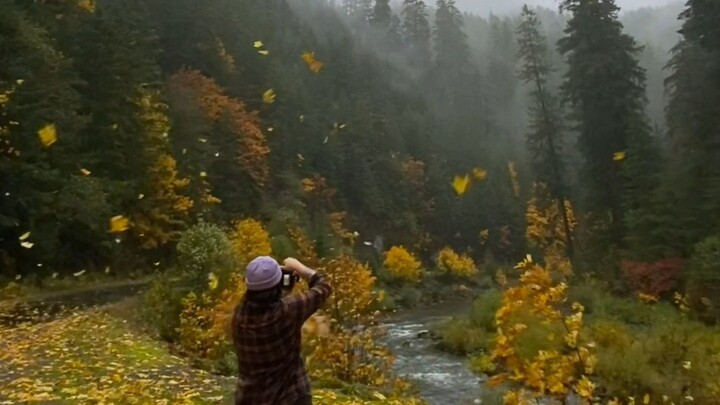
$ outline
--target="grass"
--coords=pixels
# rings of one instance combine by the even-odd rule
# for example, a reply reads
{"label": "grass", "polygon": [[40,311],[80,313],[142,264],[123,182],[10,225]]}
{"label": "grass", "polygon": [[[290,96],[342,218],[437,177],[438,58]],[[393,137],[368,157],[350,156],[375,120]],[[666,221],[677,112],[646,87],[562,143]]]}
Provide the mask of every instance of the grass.
{"label": "grass", "polygon": [[[134,319],[138,301],[128,300],[115,305],[80,311],[69,311],[53,321],[42,323],[25,323],[12,327],[0,327],[0,405],[38,401],[60,404],[110,403],[123,404],[231,404],[235,378],[220,377],[192,368],[185,359],[172,355],[166,345],[149,337],[140,330]],[[353,405],[376,404],[396,405],[414,403],[409,400],[387,398],[376,391],[363,396],[349,395],[336,390],[319,388],[313,392],[314,403],[322,405],[329,404]]]}

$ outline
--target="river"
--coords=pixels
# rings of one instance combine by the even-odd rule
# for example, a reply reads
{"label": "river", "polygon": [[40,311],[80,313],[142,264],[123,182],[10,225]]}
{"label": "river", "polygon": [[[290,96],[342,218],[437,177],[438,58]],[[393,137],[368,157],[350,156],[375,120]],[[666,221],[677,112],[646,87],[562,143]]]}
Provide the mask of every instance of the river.
{"label": "river", "polygon": [[384,324],[387,330],[386,342],[396,356],[395,370],[399,375],[413,382],[422,398],[431,405],[477,404],[482,392],[481,380],[469,370],[465,357],[453,355],[434,348],[434,342],[426,333],[438,324],[455,316],[464,314],[470,306],[469,302],[462,303],[448,303],[428,308],[404,310],[388,318]]}

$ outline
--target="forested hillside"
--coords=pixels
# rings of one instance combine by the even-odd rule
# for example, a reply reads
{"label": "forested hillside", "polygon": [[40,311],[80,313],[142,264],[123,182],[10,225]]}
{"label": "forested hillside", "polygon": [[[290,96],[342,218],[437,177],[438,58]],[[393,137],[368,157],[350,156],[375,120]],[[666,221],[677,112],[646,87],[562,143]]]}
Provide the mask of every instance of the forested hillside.
{"label": "forested hillside", "polygon": [[[573,277],[597,280],[605,292],[655,303],[675,297],[709,324],[718,319],[720,211],[720,3],[704,0],[622,13],[613,0],[562,0],[558,10],[526,7],[511,16],[463,14],[454,1],[391,0],[0,0],[0,287],[14,299],[21,288],[41,290],[59,280],[154,278],[144,303],[156,333],[192,358],[210,359],[213,372],[234,372],[225,329],[230,312],[245,291],[241,270],[254,255],[296,256],[328,273],[347,300],[334,301],[327,312],[337,337],[330,355],[313,352],[318,377],[407,393],[406,386],[382,373],[390,354],[378,349],[375,335],[356,336],[354,326],[374,324],[376,311],[446,299],[460,290],[493,284],[506,294],[492,331],[513,340],[518,320],[512,297],[535,297],[550,309],[539,312],[579,333],[583,325],[569,318],[564,289]],[[540,396],[573,393],[592,398],[580,343],[571,346],[580,359],[554,358],[581,371],[564,379],[558,392],[527,383]],[[498,344],[488,363],[527,376],[531,370],[518,368],[519,360]],[[368,369],[357,370],[356,359],[341,350],[359,342],[376,355]],[[607,395],[622,397],[644,392],[623,386]],[[509,275],[516,262],[524,277]],[[538,290],[527,282],[539,276]],[[713,398],[710,387],[700,398]]]}

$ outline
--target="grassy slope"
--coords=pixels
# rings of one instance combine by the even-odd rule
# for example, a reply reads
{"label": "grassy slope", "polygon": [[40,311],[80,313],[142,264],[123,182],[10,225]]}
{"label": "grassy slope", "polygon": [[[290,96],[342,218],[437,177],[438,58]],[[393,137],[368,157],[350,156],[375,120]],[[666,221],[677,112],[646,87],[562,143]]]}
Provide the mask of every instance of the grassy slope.
{"label": "grassy slope", "polygon": [[[177,404],[230,404],[232,399],[233,379],[220,377],[189,367],[186,361],[170,354],[162,344],[137,331],[121,314],[128,310],[118,311],[113,308],[106,308],[70,313],[54,321],[32,325],[26,324],[12,329],[0,327],[0,404],[36,401],[64,404],[95,403],[140,404],[158,403]],[[336,391],[319,389],[314,392],[314,404],[405,404],[411,401],[385,399],[380,395],[368,399],[346,396]]]}

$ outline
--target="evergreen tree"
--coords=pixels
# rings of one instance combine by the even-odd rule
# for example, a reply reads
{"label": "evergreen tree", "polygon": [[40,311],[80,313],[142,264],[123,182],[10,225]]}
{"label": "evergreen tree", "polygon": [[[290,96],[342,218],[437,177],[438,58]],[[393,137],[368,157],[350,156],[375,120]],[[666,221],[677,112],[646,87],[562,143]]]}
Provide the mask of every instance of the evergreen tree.
{"label": "evergreen tree", "polygon": [[467,36],[463,31],[463,20],[462,15],[455,5],[455,0],[438,0],[436,13],[434,34],[435,56],[435,65],[442,69],[454,67],[466,68],[469,61],[469,49],[467,43]]}
{"label": "evergreen tree", "polygon": [[393,14],[390,4],[390,0],[376,0],[375,4],[373,8],[371,18],[371,22],[376,26],[383,28],[387,28],[390,26]]}
{"label": "evergreen tree", "polygon": [[517,38],[522,65],[519,76],[524,83],[530,86],[531,105],[529,110],[530,116],[530,131],[527,135],[526,140],[536,175],[539,181],[548,185],[550,196],[555,199],[563,224],[566,248],[569,258],[573,257],[573,244],[571,228],[566,202],[567,194],[562,157],[563,144],[561,110],[557,99],[548,88],[548,76],[554,71],[549,62],[547,40],[540,32],[541,24],[536,14],[525,5],[522,12],[522,21],[517,30]]}
{"label": "evergreen tree", "polygon": [[680,17],[684,22],[681,30],[682,38],[672,51],[673,56],[669,64],[671,72],[666,84],[671,95],[667,115],[673,155],[672,165],[675,175],[673,186],[679,190],[682,227],[690,231],[685,248],[720,230],[720,217],[718,213],[720,206],[720,141],[720,27],[720,2],[709,0],[689,0]]}
{"label": "evergreen tree", "polygon": [[427,6],[423,0],[405,0],[402,13],[403,17],[403,32],[405,41],[410,51],[410,61],[421,68],[427,66],[431,57],[430,45],[431,35],[431,30],[427,15]]}
{"label": "evergreen tree", "polygon": [[623,182],[618,162],[613,159],[615,153],[627,150],[629,137],[649,131],[644,115],[645,97],[645,71],[639,66],[636,56],[640,50],[633,38],[623,32],[623,27],[617,17],[619,9],[613,0],[564,0],[561,8],[572,13],[563,37],[558,44],[560,52],[567,57],[568,70],[562,88],[564,97],[572,109],[571,117],[579,134],[578,146],[584,158],[583,176],[587,208],[597,213],[610,212],[612,220],[611,239],[616,243],[621,241],[623,220],[622,199]]}

